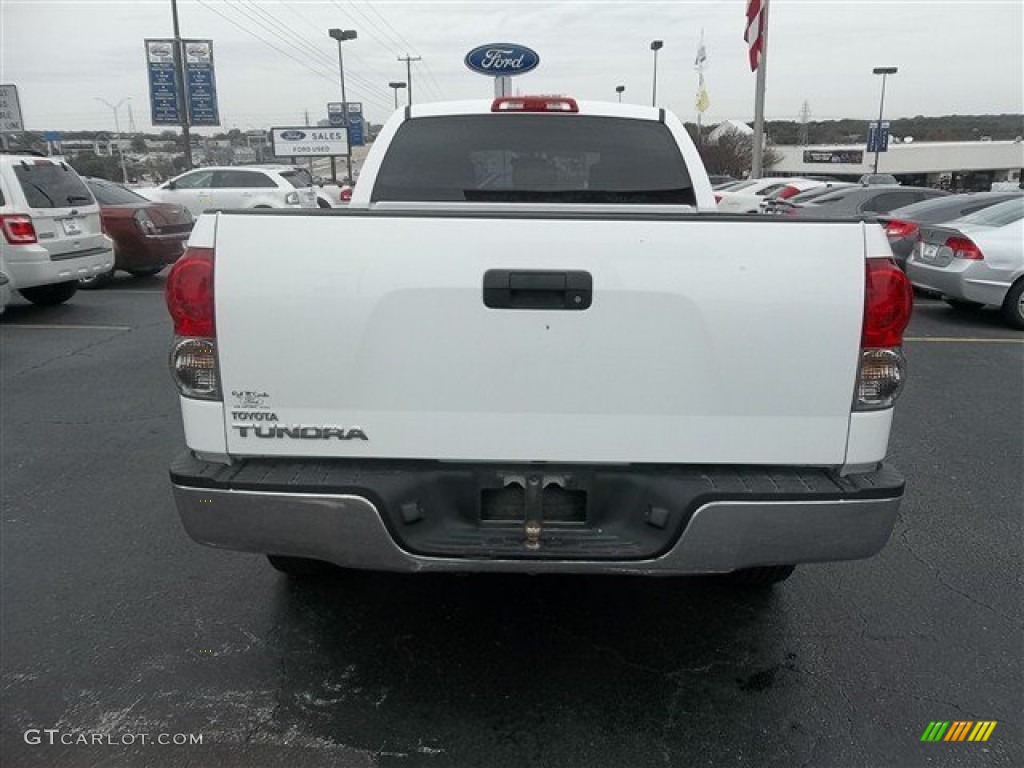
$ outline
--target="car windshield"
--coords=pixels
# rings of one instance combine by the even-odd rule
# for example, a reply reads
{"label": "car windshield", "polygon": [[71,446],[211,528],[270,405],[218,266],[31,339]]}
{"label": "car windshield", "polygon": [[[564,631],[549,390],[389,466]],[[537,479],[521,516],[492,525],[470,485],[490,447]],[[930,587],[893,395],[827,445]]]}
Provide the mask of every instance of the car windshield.
{"label": "car windshield", "polygon": [[306,169],[298,168],[292,168],[292,169],[281,171],[280,175],[294,187],[299,188],[311,187],[313,183],[312,175]]}
{"label": "car windshield", "polygon": [[147,199],[125,188],[113,183],[89,178],[86,183],[96,199],[102,205],[112,206],[121,205],[131,205],[150,202]]}
{"label": "car windshield", "polygon": [[838,191],[835,185],[831,187],[824,187],[814,188],[797,194],[790,198],[787,202],[796,203],[802,203],[824,197]]}
{"label": "car windshield", "polygon": [[37,160],[33,162],[24,161],[13,165],[13,169],[25,195],[28,206],[35,209],[64,208],[80,205],[91,205],[95,202],[89,190],[75,171],[63,163],[55,163],[48,160]]}
{"label": "car windshield", "polygon": [[538,114],[488,114],[420,118],[406,121],[397,132],[385,156],[371,197],[375,201],[420,201],[696,204],[687,167],[668,127],[657,121],[589,116]]}
{"label": "car windshield", "polygon": [[838,190],[831,190],[829,194],[820,196],[809,201],[811,205],[825,205],[843,200],[851,194],[860,190],[857,186],[850,188],[845,188]]}
{"label": "car windshield", "polygon": [[1024,197],[1019,197],[986,208],[956,220],[952,224],[956,226],[980,226],[1001,227],[1018,221],[1024,218]]}

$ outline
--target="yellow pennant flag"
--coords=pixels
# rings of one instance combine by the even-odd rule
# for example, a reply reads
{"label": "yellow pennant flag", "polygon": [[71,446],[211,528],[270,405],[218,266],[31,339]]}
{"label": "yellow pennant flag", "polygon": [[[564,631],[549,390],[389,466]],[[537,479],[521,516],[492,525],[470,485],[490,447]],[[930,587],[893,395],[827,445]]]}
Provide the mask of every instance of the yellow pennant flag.
{"label": "yellow pennant flag", "polygon": [[703,113],[707,110],[710,104],[703,77],[701,75],[700,79],[699,88],[696,101],[696,108],[698,112]]}

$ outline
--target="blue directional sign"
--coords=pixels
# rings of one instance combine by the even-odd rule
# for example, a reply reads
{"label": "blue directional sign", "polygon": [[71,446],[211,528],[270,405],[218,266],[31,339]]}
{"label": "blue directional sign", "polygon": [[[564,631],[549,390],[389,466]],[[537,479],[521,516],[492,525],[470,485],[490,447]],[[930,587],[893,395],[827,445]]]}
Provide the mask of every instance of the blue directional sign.
{"label": "blue directional sign", "polygon": [[327,104],[328,119],[330,127],[343,127],[346,123],[346,119],[343,102],[332,102]]}
{"label": "blue directional sign", "polygon": [[151,110],[151,121],[153,125],[179,125],[183,123],[184,111],[180,102],[176,51],[177,47],[173,39],[146,39],[145,43]]}
{"label": "blue directional sign", "polygon": [[190,124],[196,126],[220,126],[214,66],[212,40],[184,40],[182,44],[184,52],[185,64],[186,98]]}
{"label": "blue directional sign", "polygon": [[363,146],[365,143],[365,126],[363,116],[362,102],[350,102],[347,104],[348,114],[348,124],[349,142],[350,146]]}
{"label": "blue directional sign", "polygon": [[888,148],[889,134],[889,122],[884,122],[880,124],[874,121],[869,127],[867,142],[867,152],[886,152]]}

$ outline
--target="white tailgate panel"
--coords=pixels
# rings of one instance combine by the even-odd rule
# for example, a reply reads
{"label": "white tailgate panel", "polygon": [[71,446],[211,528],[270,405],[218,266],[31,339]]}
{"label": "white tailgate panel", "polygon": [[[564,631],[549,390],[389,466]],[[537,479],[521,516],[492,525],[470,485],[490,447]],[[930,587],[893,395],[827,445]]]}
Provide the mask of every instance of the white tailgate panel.
{"label": "white tailgate panel", "polygon": [[[695,221],[613,221],[221,215],[218,222],[216,266],[217,322],[229,452],[236,455],[333,456],[508,461],[843,464],[863,311],[863,232],[858,224]],[[493,310],[482,304],[482,276],[487,269],[589,271],[593,276],[593,306],[585,311]],[[361,427],[368,441],[243,437],[231,412],[256,409],[276,416],[280,425]],[[258,404],[238,409],[245,392],[258,394]]]}

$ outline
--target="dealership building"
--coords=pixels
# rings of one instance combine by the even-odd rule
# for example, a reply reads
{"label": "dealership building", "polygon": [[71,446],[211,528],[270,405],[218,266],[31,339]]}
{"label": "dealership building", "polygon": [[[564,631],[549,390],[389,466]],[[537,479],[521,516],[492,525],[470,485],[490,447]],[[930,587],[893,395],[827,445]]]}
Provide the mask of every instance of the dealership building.
{"label": "dealership building", "polygon": [[[994,182],[1020,183],[1024,166],[1024,142],[1018,137],[1015,141],[903,142],[890,141],[888,150],[879,154],[878,172],[892,174],[903,184],[949,188],[956,190],[988,190]],[[828,176],[840,179],[855,179],[874,170],[874,154],[862,145],[787,146],[775,145],[771,148],[782,157],[771,169],[773,176]]]}

